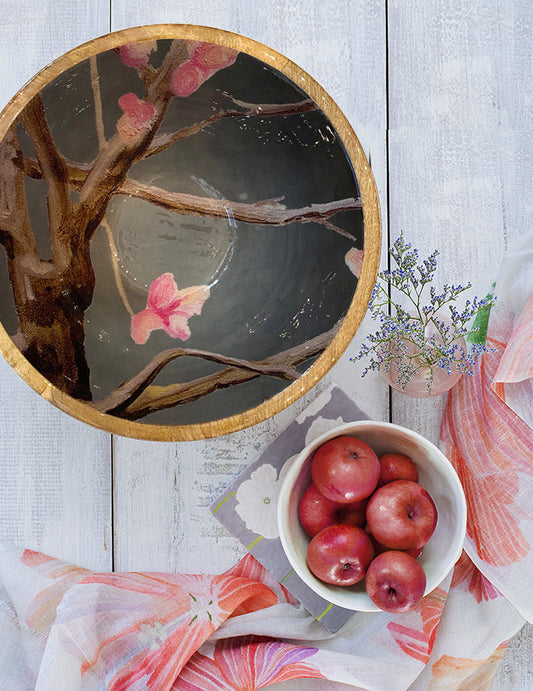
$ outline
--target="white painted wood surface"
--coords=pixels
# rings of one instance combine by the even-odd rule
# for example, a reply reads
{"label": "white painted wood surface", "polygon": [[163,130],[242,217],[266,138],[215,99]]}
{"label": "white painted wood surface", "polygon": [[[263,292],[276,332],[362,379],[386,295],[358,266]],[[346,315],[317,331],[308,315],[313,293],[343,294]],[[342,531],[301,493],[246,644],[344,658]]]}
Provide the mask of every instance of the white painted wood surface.
{"label": "white painted wood surface", "polygon": [[[495,277],[507,244],[532,226],[532,210],[528,190],[533,173],[532,144],[532,92],[529,77],[532,65],[532,6],[527,0],[466,3],[460,0],[443,3],[436,0],[411,3],[393,0],[388,3],[389,123],[389,210],[391,238],[396,238],[402,229],[425,254],[438,247],[441,281],[460,283],[470,279],[477,294],[484,296]],[[491,688],[495,691],[533,688],[533,626],[526,625],[509,647]],[[429,402],[392,394],[392,420],[417,430],[435,442],[438,436],[445,398]]]}
{"label": "white painted wood surface", "polygon": [[[111,487],[111,441],[108,435],[89,428],[52,407],[21,381],[4,360],[0,358],[0,432],[2,441],[0,451],[0,540],[26,545],[95,569],[110,569],[112,562]],[[67,1],[44,3],[27,0],[2,2],[1,11],[0,56],[0,103],[1,107],[38,71],[67,50],[109,30],[108,1],[92,2],[89,9],[83,2],[74,3]]]}
{"label": "white painted wood surface", "polygon": [[[532,178],[531,112],[532,8],[529,0],[450,1],[354,0],[155,0],[145,4],[120,0],[3,0],[0,41],[0,106],[37,71],[66,50],[108,31],[155,22],[179,22],[208,25],[234,31],[268,44],[298,63],[325,87],[348,117],[370,157],[382,203],[384,244],[390,231],[393,240],[402,229],[423,253],[440,248],[440,278],[457,282],[471,279],[478,294],[484,293],[494,276],[508,241],[531,226],[530,182]],[[418,430],[437,442],[443,401],[417,401],[394,393],[390,410],[388,391],[379,377],[360,379],[361,366],[349,362],[373,322],[366,320],[351,347],[323,382],[303,399],[264,424],[220,439],[186,444],[140,442],[111,436],[79,424],[40,399],[0,359],[0,540],[13,541],[98,570],[137,569],[216,572],[232,565],[243,550],[211,517],[206,505],[259,453],[328,382],[337,381],[373,418],[391,420]],[[527,626],[510,645],[493,685],[494,690],[533,689],[533,627]]]}

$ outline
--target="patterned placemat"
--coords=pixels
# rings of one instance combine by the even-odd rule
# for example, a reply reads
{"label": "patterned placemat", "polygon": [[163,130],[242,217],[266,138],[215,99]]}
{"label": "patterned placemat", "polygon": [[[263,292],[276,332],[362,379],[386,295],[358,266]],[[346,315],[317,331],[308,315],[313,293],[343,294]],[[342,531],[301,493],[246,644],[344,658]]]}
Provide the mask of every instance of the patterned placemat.
{"label": "patterned placemat", "polygon": [[319,435],[341,424],[369,418],[340,388],[333,386],[322,393],[289,425],[287,429],[246,468],[210,506],[212,513],[304,606],[307,610],[331,632],[337,632],[355,612],[333,605],[313,592],[292,569],[281,544],[277,523],[277,497],[288,461]]}

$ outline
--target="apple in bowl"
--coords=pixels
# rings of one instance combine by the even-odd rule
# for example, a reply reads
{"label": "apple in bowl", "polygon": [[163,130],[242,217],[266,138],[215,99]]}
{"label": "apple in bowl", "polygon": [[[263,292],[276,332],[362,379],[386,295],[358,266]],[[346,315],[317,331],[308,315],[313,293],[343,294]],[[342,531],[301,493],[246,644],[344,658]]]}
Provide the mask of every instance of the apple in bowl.
{"label": "apple in bowl", "polygon": [[379,457],[380,469],[380,475],[377,486],[378,487],[396,480],[411,480],[418,483],[418,472],[415,464],[411,458],[405,454],[393,453],[388,453]]}
{"label": "apple in bowl", "polygon": [[416,560],[423,569],[426,581],[424,590],[426,594],[442,582],[460,556],[466,531],[466,503],[462,486],[452,465],[437,447],[416,432],[394,424],[364,420],[342,425],[329,431],[311,442],[297,455],[284,477],[278,500],[278,523],[282,545],[292,567],[298,575],[310,588],[327,602],[356,611],[379,611],[380,607],[373,602],[366,590],[364,579],[350,586],[339,586],[323,582],[313,574],[307,562],[307,552],[311,538],[300,522],[299,507],[303,495],[312,481],[311,472],[312,460],[317,449],[328,441],[340,436],[352,436],[368,445],[379,458],[388,453],[402,454],[412,459],[417,471],[419,482],[429,493],[436,507],[438,519],[431,537]]}
{"label": "apple in bowl", "polygon": [[313,457],[311,471],[314,484],[323,495],[332,501],[339,503],[351,503],[365,499],[371,494],[376,487],[380,476],[380,465],[378,457],[369,445],[354,437],[343,435],[327,441],[318,448]]}
{"label": "apple in bowl", "polygon": [[307,563],[312,573],[323,582],[339,586],[349,586],[362,581],[365,577],[369,566],[374,558],[374,549],[369,537],[361,528],[348,524],[335,524],[326,527],[312,538],[307,550]]}
{"label": "apple in bowl", "polygon": [[[335,502],[322,494],[312,482],[302,496],[299,506],[300,521],[312,538],[307,550],[307,564],[312,574],[324,583],[344,587],[353,585],[365,579],[366,592],[374,604],[385,611],[394,613],[410,611],[418,605],[423,596],[426,583],[424,570],[416,559],[433,534],[437,521],[437,509],[428,492],[414,480],[392,480],[383,485],[357,504],[366,504],[366,530],[342,521],[343,514],[349,515],[345,507],[352,506],[341,501]],[[367,477],[358,470],[347,485],[344,473],[338,479],[332,474],[328,488],[345,498],[334,484],[341,484],[358,495],[368,491]],[[312,461],[311,472],[314,480],[315,461],[318,455],[322,461],[325,456],[320,452],[330,449],[338,439],[333,439],[318,449]],[[354,446],[341,437],[341,451]],[[338,463],[339,454],[335,451],[330,457],[333,467]],[[402,456],[402,465],[412,461],[406,456]],[[360,442],[357,449],[364,452],[364,443]]]}
{"label": "apple in bowl", "polygon": [[325,497],[318,489],[315,484],[311,483],[303,494],[299,504],[299,516],[301,524],[309,535],[313,537],[324,528],[331,525],[346,523],[361,527],[365,524],[367,500],[365,499],[356,502],[339,504]]}
{"label": "apple in bowl", "polygon": [[412,556],[403,551],[393,550],[388,550],[379,555],[370,563],[366,572],[365,581],[366,591],[371,600],[379,609],[392,613],[398,613],[407,612],[415,608],[423,598],[426,586],[426,578],[424,570],[418,561]]}
{"label": "apple in bowl", "polygon": [[437,509],[428,491],[418,483],[410,480],[395,480],[384,485],[375,491],[369,499],[366,511],[366,516],[368,529],[377,541],[390,549],[403,550],[415,550],[423,548],[431,537],[437,524]]}

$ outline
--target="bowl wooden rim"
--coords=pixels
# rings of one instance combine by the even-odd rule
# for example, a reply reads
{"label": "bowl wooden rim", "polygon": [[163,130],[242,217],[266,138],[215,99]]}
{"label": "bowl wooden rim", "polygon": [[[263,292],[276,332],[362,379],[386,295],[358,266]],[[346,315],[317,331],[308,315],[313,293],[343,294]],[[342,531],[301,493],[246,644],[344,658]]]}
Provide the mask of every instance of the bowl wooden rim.
{"label": "bowl wooden rim", "polygon": [[4,137],[13,121],[30,100],[49,83],[67,69],[92,56],[128,43],[147,40],[177,38],[216,43],[247,53],[279,71],[304,90],[317,104],[333,124],[342,142],[353,168],[359,187],[362,202],[364,225],[364,259],[360,278],[350,306],[337,334],[331,343],[310,367],[294,383],[261,404],[244,412],[209,422],[184,425],[163,425],[125,420],[99,411],[59,390],[28,362],[0,323],[0,351],[13,370],[41,396],[63,411],[79,420],[110,433],[140,439],[163,441],[191,441],[225,435],[262,422],[292,404],[315,385],[337,361],[352,339],[364,316],[379,266],[381,246],[381,221],[377,188],[366,156],[354,131],[336,103],[316,81],[296,64],[276,51],[254,40],[231,32],[210,27],[184,24],[156,24],[121,30],[90,40],[59,57],[33,77],[9,102],[0,115],[0,141]]}

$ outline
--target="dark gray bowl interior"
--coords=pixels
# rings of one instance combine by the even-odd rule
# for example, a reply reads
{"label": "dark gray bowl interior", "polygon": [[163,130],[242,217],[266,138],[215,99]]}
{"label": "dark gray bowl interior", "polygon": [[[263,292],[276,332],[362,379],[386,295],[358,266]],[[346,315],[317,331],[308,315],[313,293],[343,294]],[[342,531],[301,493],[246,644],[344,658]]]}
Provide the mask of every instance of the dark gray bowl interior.
{"label": "dark gray bowl interior", "polygon": [[[345,255],[352,247],[363,249],[363,223],[361,210],[341,211],[330,218],[331,225],[314,222],[296,222],[284,225],[250,224],[228,218],[182,215],[140,199],[117,194],[110,201],[106,212],[116,251],[116,267],[112,260],[113,247],[103,226],[97,230],[90,249],[95,276],[94,294],[85,315],[85,346],[93,400],[100,400],[147,365],[159,352],[176,347],[193,348],[256,362],[301,344],[331,329],[347,313],[358,281],[346,265]],[[130,176],[145,183],[173,191],[214,198],[250,204],[275,200],[293,209],[358,197],[358,184],[342,143],[324,113],[318,109],[290,115],[227,117],[178,142],[158,154],[132,164]],[[308,97],[281,73],[253,57],[240,52],[234,64],[217,72],[189,97],[173,99],[159,131],[169,133],[203,120],[221,108],[235,108],[235,100],[253,104],[296,103]],[[70,68],[46,86],[41,93],[50,130],[61,154],[68,160],[89,165],[99,152],[89,60]],[[195,285],[208,285],[211,293],[200,314],[189,319],[191,337],[185,343],[172,338],[163,330],[154,331],[144,346],[135,344],[129,335],[131,318],[118,289],[116,274],[133,312],[144,310],[151,281],[165,272],[172,272],[180,289]],[[271,376],[258,376],[252,380],[146,416],[142,421],[173,425],[210,421],[248,410],[284,389],[291,381]],[[144,88],[136,70],[124,64],[115,50],[98,54],[97,62],[106,138],[111,138],[121,114],[117,99],[130,91],[143,98]],[[51,258],[47,212],[48,183],[27,176],[25,183],[30,218],[41,259]],[[182,357],[168,364],[152,383],[161,386],[208,376],[226,366],[202,358]],[[19,329],[6,253],[2,253],[0,272],[0,319],[10,336]],[[31,141],[20,124],[17,131],[23,152],[29,159],[36,155]],[[170,45],[162,39],[150,60],[157,69]],[[297,366],[300,374],[315,360],[311,357]]]}

